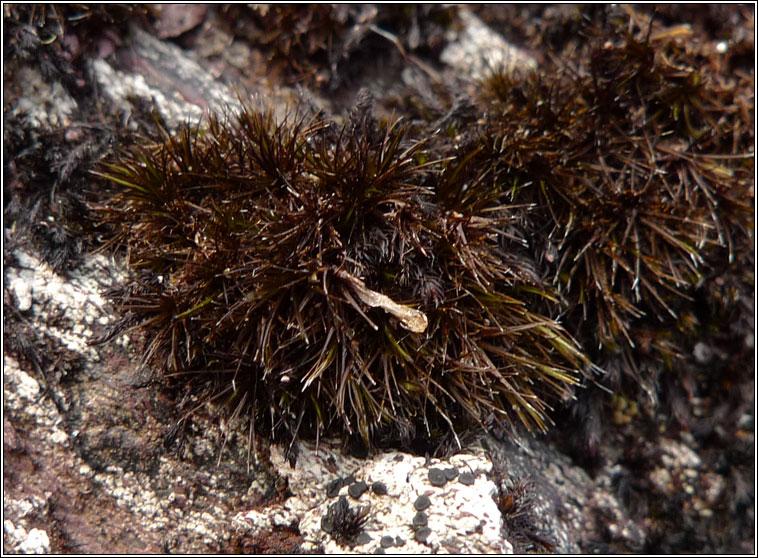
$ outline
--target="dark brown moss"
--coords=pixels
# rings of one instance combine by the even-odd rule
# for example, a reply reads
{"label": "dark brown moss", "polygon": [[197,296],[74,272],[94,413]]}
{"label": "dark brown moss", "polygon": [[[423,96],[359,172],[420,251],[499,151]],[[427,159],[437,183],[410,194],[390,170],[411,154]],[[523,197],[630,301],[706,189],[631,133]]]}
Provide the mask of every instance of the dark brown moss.
{"label": "dark brown moss", "polygon": [[425,5],[382,5],[314,4],[304,5],[273,4],[249,6],[231,5],[219,10],[219,20],[226,23],[232,35],[246,42],[265,56],[269,73],[285,83],[301,83],[335,92],[361,82],[359,77],[375,70],[376,66],[384,67],[388,59],[413,57],[417,54],[438,54],[447,42],[446,31],[457,9],[453,6]]}
{"label": "dark brown moss", "polygon": [[212,117],[203,131],[186,129],[163,145],[128,150],[102,173],[121,189],[103,208],[104,221],[114,226],[114,243],[128,247],[129,261],[138,276],[119,301],[128,319],[150,334],[145,361],[203,385],[231,405],[249,406],[255,426],[276,436],[357,431],[366,442],[388,429],[394,439],[410,441],[420,427],[428,432],[440,426],[455,432],[470,422],[512,430],[514,419],[534,429],[547,427],[549,400],[567,398],[587,360],[564,330],[549,317],[531,312],[528,302],[535,297],[551,300],[519,246],[523,242],[512,229],[518,209],[502,205],[495,195],[483,195],[494,186],[488,173],[472,177],[468,161],[431,160],[422,142],[410,140],[399,122],[380,129],[366,110],[358,110],[341,130],[321,119],[292,116],[281,122],[249,107],[230,119]]}
{"label": "dark brown moss", "polygon": [[[510,187],[508,201],[535,204],[523,223],[545,281],[555,286],[567,311],[563,322],[605,372],[600,389],[593,386],[581,392],[576,402],[555,416],[561,427],[553,439],[584,466],[600,467],[619,430],[630,430],[628,452],[637,452],[649,437],[638,432],[687,431],[713,432],[714,425],[696,402],[730,398],[720,378],[729,377],[741,384],[752,381],[754,363],[713,359],[705,368],[696,355],[713,347],[733,346],[732,355],[743,354],[752,337],[740,316],[752,315],[754,250],[753,215],[754,183],[753,72],[744,70],[743,51],[753,46],[744,31],[753,25],[748,17],[722,44],[698,32],[680,12],[677,26],[668,27],[629,8],[611,9],[602,17],[581,10],[570,17],[577,32],[562,39],[563,54],[549,56],[537,74],[511,75],[495,73],[482,84],[478,105],[485,116],[478,130],[469,133],[481,147],[478,162]],[[614,423],[614,410],[608,387],[634,403],[639,410],[630,427]],[[730,315],[734,328],[715,317]],[[748,15],[736,9],[729,17],[744,18]],[[728,432],[740,431],[733,422]]]}
{"label": "dark brown moss", "polygon": [[[686,28],[664,28],[626,9],[605,14],[599,30],[572,16],[586,42],[565,41],[578,57],[548,60],[538,74],[516,76],[494,73],[473,103],[461,103],[459,91],[439,92],[438,106],[419,108],[414,126],[375,121],[368,97],[357,104],[343,127],[320,117],[294,116],[278,121],[268,112],[246,108],[238,117],[211,117],[202,130],[185,130],[164,144],[126,149],[104,174],[121,189],[103,208],[103,222],[114,227],[114,244],[127,246],[137,278],[120,299],[126,321],[151,334],[145,360],[241,411],[246,410],[257,429],[279,439],[338,433],[370,443],[458,435],[473,425],[512,432],[517,422],[538,430],[546,428],[552,404],[572,397],[572,387],[591,366],[579,346],[554,319],[558,315],[608,372],[606,384],[657,400],[660,375],[691,350],[690,340],[699,328],[696,294],[731,261],[750,262],[752,177],[749,74],[731,73],[730,59],[690,45]],[[591,429],[593,439],[601,439],[601,427]]]}
{"label": "dark brown moss", "polygon": [[495,74],[484,87],[490,119],[481,139],[486,153],[493,161],[494,171],[513,184],[513,200],[536,203],[542,209],[532,224],[543,243],[541,253],[560,292],[578,310],[572,315],[583,334],[611,350],[637,346],[631,329],[643,318],[667,324],[679,320],[680,310],[711,268],[721,264],[718,251],[724,247],[733,258],[736,235],[744,243],[750,236],[751,148],[744,119],[725,108],[739,106],[735,95],[744,89],[728,84],[726,68],[715,70],[688,48],[679,31],[653,28],[623,32],[613,27],[589,43],[587,66],[573,67],[563,62],[554,69],[521,78]]}
{"label": "dark brown moss", "polygon": [[351,507],[345,496],[340,496],[339,500],[329,506],[326,513],[323,517],[321,522],[322,528],[325,532],[329,533],[332,538],[339,543],[352,545],[356,543],[359,536],[363,532],[363,528],[367,520],[369,510],[368,506],[358,507]]}

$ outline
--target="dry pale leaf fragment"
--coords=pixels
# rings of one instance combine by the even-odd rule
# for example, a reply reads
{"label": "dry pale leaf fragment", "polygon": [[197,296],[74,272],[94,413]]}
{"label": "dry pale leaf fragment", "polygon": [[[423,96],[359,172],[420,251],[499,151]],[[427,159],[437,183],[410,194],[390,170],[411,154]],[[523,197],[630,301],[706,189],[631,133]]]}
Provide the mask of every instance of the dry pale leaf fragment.
{"label": "dry pale leaf fragment", "polygon": [[428,325],[428,320],[426,316],[423,312],[395,302],[387,296],[367,288],[363,281],[343,270],[337,270],[337,275],[348,282],[362,302],[371,307],[378,307],[397,318],[401,321],[401,325],[410,331],[417,333],[423,333],[426,329]]}

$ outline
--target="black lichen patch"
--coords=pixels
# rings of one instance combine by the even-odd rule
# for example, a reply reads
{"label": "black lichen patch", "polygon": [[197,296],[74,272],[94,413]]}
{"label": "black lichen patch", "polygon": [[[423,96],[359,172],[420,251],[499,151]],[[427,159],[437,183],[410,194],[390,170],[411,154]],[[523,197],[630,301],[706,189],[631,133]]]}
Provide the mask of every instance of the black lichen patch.
{"label": "black lichen patch", "polygon": [[355,499],[359,499],[368,489],[368,485],[364,481],[360,481],[352,484],[348,487],[348,492],[351,497]]}
{"label": "black lichen patch", "polygon": [[[91,214],[83,200],[83,192],[88,188],[90,180],[89,168],[105,155],[115,136],[103,126],[84,121],[77,122],[66,129],[51,130],[32,127],[26,115],[6,113],[3,135],[4,175],[4,213],[5,225],[11,232],[5,247],[5,254],[10,254],[19,246],[31,244],[56,273],[64,274],[79,263],[88,246],[88,225]],[[80,112],[79,116],[89,119],[95,116]]]}
{"label": "black lichen patch", "polygon": [[414,502],[414,508],[420,512],[426,509],[431,505],[431,501],[429,497],[425,495],[420,495]]}
{"label": "black lichen patch", "polygon": [[398,122],[378,124],[367,103],[358,105],[342,129],[321,118],[293,115],[278,122],[271,113],[247,107],[237,116],[211,116],[203,130],[186,129],[163,144],[127,149],[100,173],[118,188],[102,209],[102,224],[113,227],[112,245],[125,246],[137,279],[117,299],[126,320],[149,334],[144,360],[237,411],[251,413],[250,424],[272,437],[285,440],[328,433],[360,437],[369,445],[378,438],[409,443],[418,432],[461,431],[472,425],[512,430],[518,422],[538,431],[547,428],[550,400],[566,400],[589,362],[566,331],[553,319],[530,308],[553,299],[538,277],[516,226],[523,208],[502,204],[500,182],[486,170],[479,172],[472,157],[438,160]]}
{"label": "black lichen patch", "polygon": [[59,82],[71,94],[84,93],[88,86],[88,80],[84,79],[87,71],[85,67],[86,55],[102,47],[102,42],[111,41],[125,31],[124,20],[128,18],[135,22],[139,19],[145,19],[147,9],[140,5],[110,4],[86,5],[82,4],[10,4],[3,10],[4,44],[7,55],[6,61],[12,67],[18,62],[30,62],[38,69],[47,83]]}
{"label": "black lichen patch", "polygon": [[473,473],[469,472],[464,472],[459,475],[458,480],[461,484],[468,485],[473,485],[475,481],[475,477]]}
{"label": "black lichen patch", "polygon": [[[31,249],[58,274],[63,275],[79,264],[90,248],[97,245],[96,232],[91,229],[91,213],[86,203],[87,193],[92,187],[91,169],[123,139],[123,122],[90,79],[92,51],[100,41],[113,41],[126,28],[121,23],[124,17],[135,18],[146,10],[141,7],[98,5],[9,4],[3,9],[5,101],[3,108],[3,167],[4,225],[7,231],[4,257],[12,253],[18,248]],[[43,82],[48,91],[38,90]]]}
{"label": "black lichen patch", "polygon": [[428,473],[428,478],[431,485],[439,487],[444,486],[448,479],[445,473],[442,469],[436,468],[431,468]]}

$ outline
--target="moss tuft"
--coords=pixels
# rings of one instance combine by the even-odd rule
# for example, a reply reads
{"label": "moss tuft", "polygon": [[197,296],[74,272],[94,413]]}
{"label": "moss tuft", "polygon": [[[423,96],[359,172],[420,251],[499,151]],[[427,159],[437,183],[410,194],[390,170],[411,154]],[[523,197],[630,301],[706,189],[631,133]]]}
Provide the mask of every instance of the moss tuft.
{"label": "moss tuft", "polygon": [[118,189],[102,210],[103,221],[114,228],[113,244],[124,245],[137,278],[121,294],[120,306],[127,319],[148,334],[146,361],[234,405],[249,408],[256,428],[278,437],[293,438],[300,434],[357,433],[369,443],[381,432],[383,438],[409,442],[421,429],[430,432],[442,426],[455,433],[472,424],[511,430],[515,421],[540,430],[548,426],[549,401],[569,398],[587,359],[555,320],[530,310],[533,299],[555,300],[541,283],[523,249],[523,238],[510,231],[521,208],[501,204],[494,177],[473,168],[468,157],[459,162],[433,159],[399,121],[380,128],[366,108],[355,110],[342,129],[325,120],[293,114],[279,123],[271,114],[247,107],[237,117],[211,117],[204,129],[185,129],[164,144],[127,150],[101,171]]}
{"label": "moss tuft", "polygon": [[[600,363],[607,372],[605,383],[645,409],[658,402],[662,376],[693,352],[694,338],[712,326],[707,315],[724,315],[743,298],[751,281],[753,229],[752,79],[738,63],[690,40],[693,30],[685,26],[666,28],[631,9],[608,10],[596,27],[571,16],[584,41],[564,37],[562,54],[543,62],[538,72],[516,75],[493,71],[470,100],[456,84],[438,85],[414,105],[415,121],[376,122],[369,96],[361,96],[342,126],[326,118],[295,111],[279,121],[269,112],[246,106],[238,115],[210,116],[202,129],[185,129],[160,144],[124,148],[101,172],[114,186],[112,198],[100,208],[102,223],[113,228],[111,245],[124,247],[136,279],[119,294],[125,323],[147,333],[146,361],[200,393],[229,404],[235,417],[247,412],[255,429],[278,440],[332,434],[371,445],[449,436],[457,441],[471,426],[514,433],[520,423],[533,432],[547,429],[553,404],[572,399],[575,386]],[[307,38],[279,29],[285,47],[294,48]],[[603,421],[595,416],[587,439],[599,440]],[[258,15],[282,18],[292,14],[278,9]],[[580,409],[611,408],[594,400]],[[673,396],[671,408],[683,408],[681,397]],[[689,371],[674,376],[689,386]],[[332,8],[322,14],[331,30]],[[726,286],[708,295],[709,285]]]}

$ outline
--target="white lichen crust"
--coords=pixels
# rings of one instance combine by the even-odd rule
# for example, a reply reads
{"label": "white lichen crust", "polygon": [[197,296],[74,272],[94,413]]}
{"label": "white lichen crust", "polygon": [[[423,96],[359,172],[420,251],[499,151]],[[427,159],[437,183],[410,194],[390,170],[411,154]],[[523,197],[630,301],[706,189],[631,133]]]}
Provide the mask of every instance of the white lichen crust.
{"label": "white lichen crust", "polygon": [[[344,456],[336,444],[322,442],[318,448],[310,444],[300,443],[296,465],[293,469],[285,458],[282,448],[276,446],[271,449],[271,463],[288,481],[289,490],[294,494],[282,504],[238,514],[234,521],[239,529],[256,534],[277,526],[297,526],[304,539],[303,548],[306,552],[322,549],[327,553],[370,553],[379,549],[382,537],[391,537],[394,543],[382,549],[387,553],[413,554],[422,553],[513,553],[512,546],[503,536],[501,515],[493,498],[497,489],[488,476],[493,466],[480,449],[453,456],[446,460],[422,458],[399,452],[382,453],[366,460]],[[366,534],[355,544],[341,544],[322,528],[322,519],[341,496],[345,496],[353,509],[368,508],[367,518],[362,530]],[[419,542],[413,523],[417,510],[414,505],[420,496],[428,497],[430,504],[425,510],[427,533],[424,542]],[[458,475],[441,486],[433,486],[428,479],[430,469],[457,469]],[[328,497],[327,486],[332,481],[351,477],[355,479]],[[358,499],[348,494],[349,485],[365,482],[369,487]],[[371,487],[376,481],[386,486],[386,494],[377,494]],[[473,475],[473,485],[462,484],[460,477],[464,472]]]}

